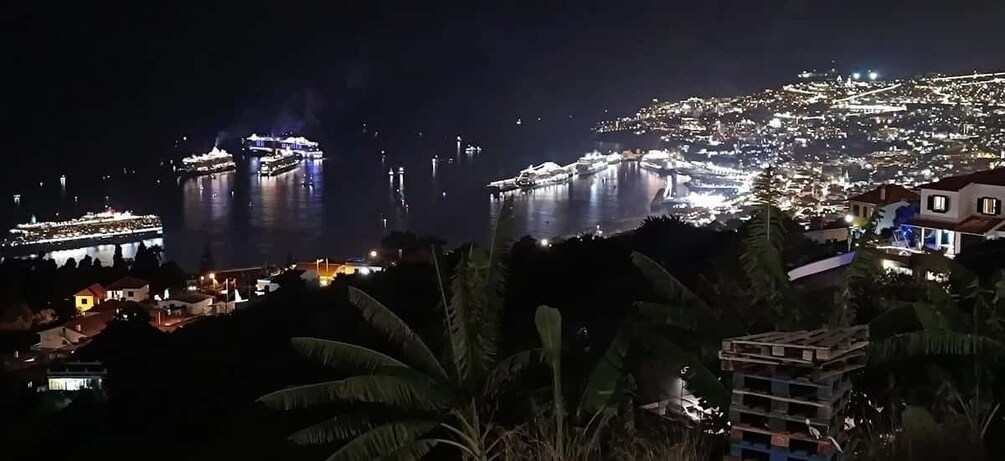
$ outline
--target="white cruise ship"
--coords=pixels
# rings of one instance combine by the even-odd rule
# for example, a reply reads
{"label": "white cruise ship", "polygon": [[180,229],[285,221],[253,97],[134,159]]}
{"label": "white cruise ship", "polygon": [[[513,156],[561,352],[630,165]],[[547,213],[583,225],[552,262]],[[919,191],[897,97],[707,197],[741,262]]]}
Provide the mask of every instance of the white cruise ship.
{"label": "white cruise ship", "polygon": [[81,217],[64,221],[34,222],[18,225],[9,231],[9,235],[0,245],[0,252],[15,254],[29,254],[62,249],[87,247],[99,243],[129,242],[163,234],[163,226],[160,218],[155,215],[135,215],[128,211],[118,212],[109,208],[106,212],[88,213]]}
{"label": "white cruise ship", "polygon": [[193,155],[182,159],[182,166],[177,169],[178,173],[183,175],[196,176],[232,170],[237,168],[232,155],[225,150],[214,147],[209,153],[198,155]]}
{"label": "white cruise ship", "polygon": [[293,169],[297,167],[300,161],[299,156],[291,150],[280,149],[271,154],[261,157],[259,167],[259,174],[262,176],[273,176]]}
{"label": "white cruise ship", "polygon": [[252,153],[258,155],[269,155],[275,150],[280,149],[290,151],[302,158],[309,159],[322,159],[324,155],[319,143],[300,136],[277,137],[267,136],[261,136],[253,134],[244,139],[245,148]]}
{"label": "white cruise ship", "polygon": [[545,162],[537,166],[533,166],[521,171],[515,180],[516,185],[522,188],[532,188],[565,183],[571,179],[571,174],[568,170],[553,162]]}
{"label": "white cruise ship", "polygon": [[607,156],[595,152],[584,155],[583,157],[579,158],[575,165],[576,174],[585,175],[595,173],[603,170],[608,167]]}

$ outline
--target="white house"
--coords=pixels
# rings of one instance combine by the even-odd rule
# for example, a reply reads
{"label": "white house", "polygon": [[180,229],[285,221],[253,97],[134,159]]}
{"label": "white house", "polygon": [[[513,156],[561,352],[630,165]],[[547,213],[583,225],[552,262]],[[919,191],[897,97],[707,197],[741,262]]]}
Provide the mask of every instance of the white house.
{"label": "white house", "polygon": [[950,256],[954,256],[968,245],[988,239],[1005,237],[1003,206],[1005,199],[1005,167],[968,174],[944,178],[936,182],[920,186],[921,204],[920,214],[908,223],[914,229],[915,246],[919,248],[923,246],[944,251]]}
{"label": "white house", "polygon": [[158,308],[170,310],[183,310],[190,315],[203,315],[210,314],[214,299],[212,296],[200,293],[180,293],[172,296],[167,299],[158,302]]}
{"label": "white house", "polygon": [[149,282],[132,276],[126,276],[106,286],[106,299],[113,299],[125,301],[141,302],[149,299],[150,293]]}

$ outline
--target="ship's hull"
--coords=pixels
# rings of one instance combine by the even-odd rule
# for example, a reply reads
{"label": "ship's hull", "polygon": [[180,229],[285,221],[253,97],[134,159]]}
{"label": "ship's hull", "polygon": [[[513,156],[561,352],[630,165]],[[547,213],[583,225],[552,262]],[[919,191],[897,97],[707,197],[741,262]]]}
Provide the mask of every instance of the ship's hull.
{"label": "ship's hull", "polygon": [[30,243],[16,245],[0,244],[0,254],[7,256],[26,256],[42,254],[54,251],[84,248],[99,245],[130,243],[163,235],[163,227],[132,230],[103,235],[96,235],[79,238],[48,242]]}
{"label": "ship's hull", "polygon": [[294,161],[290,162],[284,162],[283,164],[274,166],[268,170],[264,170],[260,169],[259,175],[264,176],[275,176],[292,170],[296,168],[299,164],[299,160],[295,159]]}
{"label": "ship's hull", "polygon": [[194,169],[179,169],[178,172],[179,176],[184,177],[195,177],[232,171],[236,170],[236,164],[232,162],[231,163],[202,170]]}
{"label": "ship's hull", "polygon": [[562,174],[557,174],[547,178],[536,179],[523,181],[517,179],[517,185],[522,189],[531,189],[553,185],[565,184],[569,182],[571,178],[571,174],[566,173]]}
{"label": "ship's hull", "polygon": [[575,169],[577,174],[582,175],[587,175],[599,172],[607,168],[609,164],[605,161],[588,164],[578,164],[577,162]]}

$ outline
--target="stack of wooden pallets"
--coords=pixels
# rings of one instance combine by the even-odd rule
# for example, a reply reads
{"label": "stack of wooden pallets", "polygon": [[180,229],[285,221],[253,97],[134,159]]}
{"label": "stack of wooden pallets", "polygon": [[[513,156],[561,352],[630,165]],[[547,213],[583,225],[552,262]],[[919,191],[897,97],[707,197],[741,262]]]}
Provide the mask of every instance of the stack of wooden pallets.
{"label": "stack of wooden pallets", "polygon": [[849,444],[842,429],[851,388],[850,373],[865,366],[868,341],[868,329],[865,325],[851,328],[768,333],[725,339],[719,355],[724,370],[733,371],[733,395],[729,414],[731,425],[731,446],[725,461],[754,460],[781,461],[834,461]]}

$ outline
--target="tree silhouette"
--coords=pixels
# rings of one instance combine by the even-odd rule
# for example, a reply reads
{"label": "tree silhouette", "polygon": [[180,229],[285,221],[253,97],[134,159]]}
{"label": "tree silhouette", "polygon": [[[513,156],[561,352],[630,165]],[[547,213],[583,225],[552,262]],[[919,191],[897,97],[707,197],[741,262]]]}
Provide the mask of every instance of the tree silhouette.
{"label": "tree silhouette", "polygon": [[210,247],[207,242],[204,246],[202,254],[200,260],[200,273],[203,274],[211,272],[215,268],[215,263],[213,255]]}
{"label": "tree silhouette", "polygon": [[122,250],[121,245],[117,244],[116,243],[113,258],[113,268],[118,271],[123,271],[128,270],[128,265],[124,259]]}

